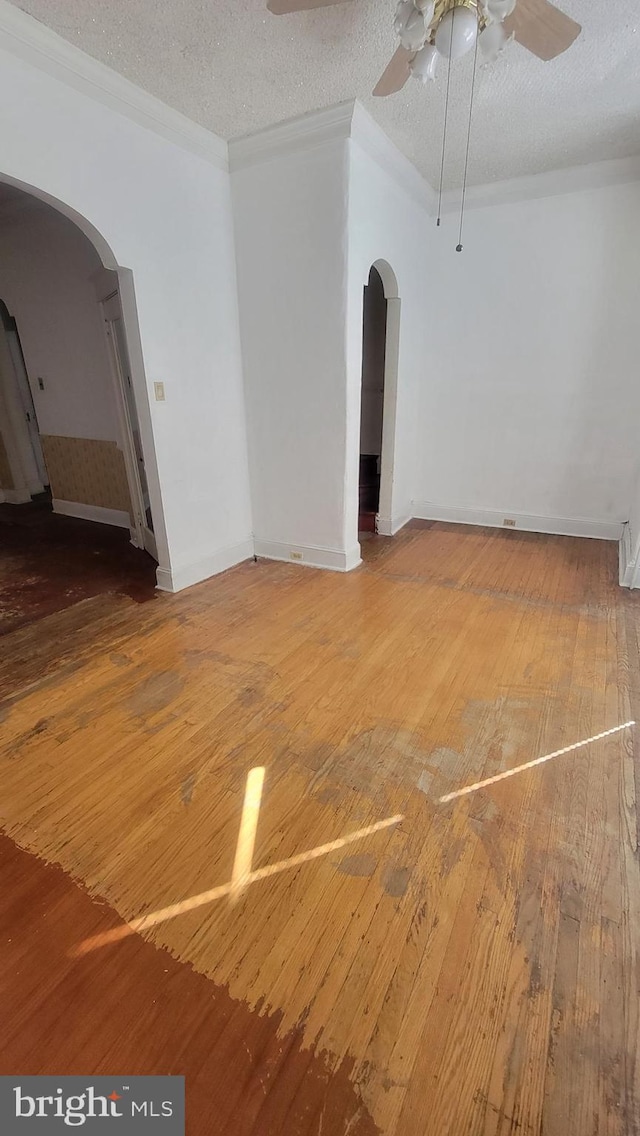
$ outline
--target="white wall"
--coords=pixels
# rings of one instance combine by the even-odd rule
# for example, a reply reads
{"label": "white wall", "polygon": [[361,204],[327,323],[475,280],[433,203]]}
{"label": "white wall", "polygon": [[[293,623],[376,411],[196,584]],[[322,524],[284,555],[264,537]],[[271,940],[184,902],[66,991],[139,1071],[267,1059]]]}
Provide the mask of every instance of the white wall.
{"label": "white wall", "polygon": [[[13,209],[8,216],[0,214],[0,295],[17,324],[41,434],[120,441],[114,393],[100,311],[91,277],[102,265],[94,247],[77,226],[54,210],[38,202],[33,208]],[[43,379],[44,391],[39,388],[38,377]]]}
{"label": "white wall", "polygon": [[258,554],[288,559],[292,550],[302,551],[304,562],[345,569],[360,559],[356,540],[344,541],[346,400],[345,322],[347,239],[347,143],[338,140],[310,149],[270,156],[234,170],[232,175],[243,354],[250,447],[254,529]]}
{"label": "white wall", "polygon": [[431,241],[427,255],[432,297],[424,316],[429,329],[430,353],[438,363],[419,386],[417,467],[413,493],[416,515],[491,518],[491,510],[502,516],[557,519],[556,530],[614,537],[629,513],[637,455],[637,424],[640,413],[637,322],[640,303],[640,189],[637,183],[469,210],[465,223],[464,252],[456,254],[457,217],[450,215]]}
{"label": "white wall", "polygon": [[306,562],[348,569],[360,561],[357,534],[362,370],[363,292],[372,264],[387,261],[400,299],[400,340],[398,361],[394,475],[384,518],[384,531],[394,531],[410,518],[415,476],[417,390],[429,365],[429,337],[425,314],[429,305],[428,245],[431,220],[427,211],[428,194],[421,178],[358,105],[304,117],[230,146],[256,546],[257,553],[288,559],[293,551],[301,551]]}
{"label": "white wall", "polygon": [[631,541],[631,546],[634,551],[634,561],[640,552],[640,469],[636,474],[634,481],[634,485],[629,515],[629,525]]}
{"label": "white wall", "polygon": [[[393,505],[395,528],[410,517],[415,449],[413,442],[415,387],[422,377],[427,339],[424,323],[425,288],[424,243],[429,225],[421,179],[359,106],[352,106],[303,118],[230,145],[243,352],[249,432],[256,549],[259,554],[286,558],[301,549],[305,561],[348,570],[359,562],[357,530],[362,358],[363,289],[374,261],[386,259],[397,277],[402,304]],[[353,131],[382,153],[413,189],[405,188],[350,136]],[[329,141],[324,132],[331,128],[344,136]]]}
{"label": "white wall", "polygon": [[[158,543],[162,585],[182,587],[251,554],[251,523],[229,178],[224,169],[113,109],[104,68],[87,63],[97,76],[95,84],[80,82],[64,61],[74,49],[63,47],[63,64],[50,64],[51,37],[42,27],[3,3],[0,7],[0,175],[35,188],[71,208],[103,237],[104,258],[132,270],[146,377],[133,368]],[[22,47],[34,24],[44,43],[45,56]],[[152,404],[149,393],[155,379],[165,382],[166,402]],[[136,95],[129,92],[117,105],[135,105]],[[149,119],[163,119],[152,99]],[[52,68],[70,82],[51,76]],[[4,30],[19,23],[18,33]],[[96,99],[82,92],[95,89]]]}
{"label": "white wall", "polygon": [[[346,515],[347,534],[357,533],[357,495],[362,356],[363,287],[366,283],[371,265],[383,259],[390,266],[397,281],[400,304],[400,325],[394,467],[390,516],[383,516],[384,505],[381,486],[381,517],[385,531],[395,531],[411,517],[415,479],[416,425],[415,410],[420,386],[430,380],[432,366],[426,315],[429,299],[429,228],[431,223],[425,204],[421,203],[422,183],[415,171],[378,130],[360,107],[356,107],[353,136],[350,143],[349,215],[349,259],[347,333],[348,355],[348,481]],[[357,141],[362,131],[407,183],[407,188]]]}

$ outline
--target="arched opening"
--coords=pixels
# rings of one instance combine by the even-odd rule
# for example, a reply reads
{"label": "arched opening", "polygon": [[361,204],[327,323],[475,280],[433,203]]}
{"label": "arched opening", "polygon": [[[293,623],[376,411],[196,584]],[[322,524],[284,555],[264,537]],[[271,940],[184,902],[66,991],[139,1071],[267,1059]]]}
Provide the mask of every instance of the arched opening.
{"label": "arched opening", "polygon": [[387,262],[380,260],[372,265],[363,295],[363,332],[361,393],[358,530],[360,534],[377,532],[383,535],[392,535],[392,504],[399,331],[399,301],[396,277]]}
{"label": "arched opening", "polygon": [[[0,519],[3,529],[0,570],[0,633],[101,591],[132,591],[125,577],[132,572],[137,588],[149,580],[151,593],[155,582],[156,536],[131,363],[139,347],[136,319],[133,345],[125,327],[125,305],[135,308],[130,273],[117,267],[111,251],[88,223],[78,226],[74,212],[60,209],[26,187],[0,180]],[[2,603],[3,587],[13,599]],[[29,578],[34,586],[25,590],[24,579]]]}

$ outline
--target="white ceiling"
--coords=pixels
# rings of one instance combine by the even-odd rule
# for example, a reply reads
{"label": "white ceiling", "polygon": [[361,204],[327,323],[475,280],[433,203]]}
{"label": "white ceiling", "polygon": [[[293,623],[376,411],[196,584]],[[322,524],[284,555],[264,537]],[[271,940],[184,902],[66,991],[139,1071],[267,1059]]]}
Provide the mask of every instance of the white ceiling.
{"label": "white ceiling", "polygon": [[[69,40],[193,119],[227,139],[311,110],[357,96],[391,137],[435,187],[439,179],[445,76],[434,86],[422,87],[412,80],[402,92],[385,100],[373,99],[369,94],[397,44],[392,28],[395,0],[356,0],[313,12],[277,17],[266,11],[266,0],[60,0],[19,0],[18,6]],[[567,53],[546,64],[513,43],[498,62],[478,72],[468,181],[479,183],[640,153],[640,4],[635,0],[561,0],[562,8],[583,26],[583,33]],[[464,59],[452,72],[447,185],[459,183],[463,167],[472,60]]]}

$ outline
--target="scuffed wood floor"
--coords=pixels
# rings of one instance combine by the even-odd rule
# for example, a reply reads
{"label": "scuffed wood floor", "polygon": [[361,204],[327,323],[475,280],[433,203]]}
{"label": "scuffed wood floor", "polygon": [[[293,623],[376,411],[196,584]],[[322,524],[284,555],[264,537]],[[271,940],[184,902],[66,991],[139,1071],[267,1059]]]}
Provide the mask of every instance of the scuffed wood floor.
{"label": "scuffed wood floor", "polygon": [[[250,563],[180,595],[137,605],[124,597],[99,596],[6,636],[0,669],[2,757],[0,1073],[185,1073],[189,1136],[506,1136],[632,1136],[640,1131],[639,999],[640,877],[632,728],[445,804],[441,796],[640,716],[639,597],[618,588],[615,544],[415,523],[396,538],[365,541],[363,567],[347,576],[276,564]],[[403,821],[251,884],[234,905],[227,896],[79,955],[83,941],[230,881],[247,774],[256,765],[266,769],[253,866],[285,861],[401,813]]]}

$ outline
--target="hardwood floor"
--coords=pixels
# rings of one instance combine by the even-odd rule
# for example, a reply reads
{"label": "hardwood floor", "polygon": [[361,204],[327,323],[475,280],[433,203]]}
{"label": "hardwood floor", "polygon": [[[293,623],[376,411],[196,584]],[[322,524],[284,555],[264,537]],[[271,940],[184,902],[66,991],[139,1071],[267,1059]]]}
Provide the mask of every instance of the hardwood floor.
{"label": "hardwood floor", "polygon": [[107,593],[122,593],[142,603],[155,597],[155,562],[143,551],[132,547],[128,530],[53,513],[49,499],[44,494],[23,505],[0,504],[0,637],[43,617],[73,606],[86,599]]}
{"label": "hardwood floor", "polygon": [[[249,563],[180,595],[139,605],[124,595],[98,595],[4,636],[0,667],[2,760],[0,1073],[185,1073],[188,1136],[506,1136],[631,1136],[640,1132],[639,1000],[640,876],[633,727],[447,802],[441,797],[640,717],[639,597],[616,586],[617,547],[610,543],[414,522],[397,537],[363,542],[364,566],[347,576],[274,563]],[[251,876],[230,896],[247,773],[265,767]],[[213,890],[215,894],[191,909],[153,914]]]}

